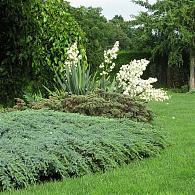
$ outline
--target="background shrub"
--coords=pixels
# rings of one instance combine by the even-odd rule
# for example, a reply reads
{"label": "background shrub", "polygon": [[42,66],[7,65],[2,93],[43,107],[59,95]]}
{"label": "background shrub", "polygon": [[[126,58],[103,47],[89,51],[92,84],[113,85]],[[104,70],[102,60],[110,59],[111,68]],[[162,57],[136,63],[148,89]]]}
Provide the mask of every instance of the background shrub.
{"label": "background shrub", "polygon": [[76,113],[80,113],[91,116],[102,116],[110,118],[124,118],[135,119],[139,121],[151,121],[152,119],[152,113],[148,110],[146,109],[145,105],[140,102],[136,101],[132,99],[127,96],[117,93],[113,93],[105,92],[100,90],[95,92],[97,93],[86,96],[77,96],[71,95],[70,97],[66,97],[62,102],[62,106],[65,111],[70,112]]}
{"label": "background shrub", "polygon": [[155,155],[165,146],[164,138],[159,131],[147,124],[130,121],[126,119],[109,119],[98,117],[88,117],[76,114],[57,112],[46,110],[27,110],[19,112],[0,113],[0,190],[7,190],[13,188],[20,188],[32,183],[53,179],[61,179],[67,177],[72,177],[81,176],[92,172],[103,171],[125,164],[129,163],[134,159],[140,159]]}

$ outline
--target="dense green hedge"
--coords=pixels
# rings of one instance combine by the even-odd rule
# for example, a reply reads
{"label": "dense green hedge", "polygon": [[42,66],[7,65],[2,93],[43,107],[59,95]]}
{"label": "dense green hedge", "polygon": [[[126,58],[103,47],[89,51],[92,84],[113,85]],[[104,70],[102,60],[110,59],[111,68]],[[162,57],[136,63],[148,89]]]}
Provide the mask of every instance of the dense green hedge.
{"label": "dense green hedge", "polygon": [[121,66],[125,64],[129,64],[129,62],[135,59],[137,60],[147,58],[145,59],[150,59],[151,55],[151,54],[150,50],[139,51],[137,50],[131,50],[127,51],[125,50],[121,50],[123,51],[119,51],[118,56],[116,60],[116,65],[114,70],[114,74],[118,73],[120,69]]}
{"label": "dense green hedge", "polygon": [[45,110],[26,110],[16,112],[0,113],[0,190],[8,190],[14,188],[24,187],[32,183],[44,181],[51,179],[60,179],[68,177],[73,177],[80,176],[93,172],[104,171],[121,165],[130,163],[134,159],[140,159],[158,154],[161,149],[165,146],[163,137],[159,131],[147,124],[134,122],[124,119],[108,119],[100,117],[89,117],[76,114],[67,113]]}
{"label": "dense green hedge", "polygon": [[39,0],[27,0],[25,1],[5,0],[0,2],[1,11],[0,12],[0,25],[3,27],[1,32],[0,41],[1,42],[0,47],[1,52],[0,55],[0,103],[5,104],[13,102],[15,97],[22,97],[24,91],[27,87],[36,92],[40,89],[44,92],[43,85],[47,86],[48,88],[52,88],[54,83],[53,79],[55,74],[54,69],[59,72],[59,70],[64,64],[66,57],[67,49],[73,42],[77,41],[80,51],[83,55],[83,62],[86,62],[84,49],[85,39],[83,32],[75,20],[69,12],[70,6],[68,3],[62,0],[49,0],[45,1]]}

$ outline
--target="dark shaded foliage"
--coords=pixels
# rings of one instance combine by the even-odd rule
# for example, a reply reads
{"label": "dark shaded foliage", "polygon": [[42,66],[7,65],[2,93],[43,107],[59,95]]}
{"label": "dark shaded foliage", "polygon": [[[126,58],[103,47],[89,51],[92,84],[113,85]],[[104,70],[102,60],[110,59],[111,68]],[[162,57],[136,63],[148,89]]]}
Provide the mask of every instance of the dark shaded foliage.
{"label": "dark shaded foliage", "polygon": [[1,51],[0,58],[0,103],[8,104],[13,101],[15,97],[22,97],[24,91],[28,87],[30,87],[32,92],[40,90],[44,91],[43,85],[53,88],[54,78],[54,68],[57,72],[62,65],[66,57],[66,50],[73,42],[77,41],[82,54],[86,54],[83,50],[83,44],[85,39],[81,29],[69,12],[69,4],[61,0],[48,0],[43,2],[42,0],[22,1],[8,0],[4,0],[0,2],[1,11],[0,9],[0,24],[2,28],[0,38],[0,47]]}

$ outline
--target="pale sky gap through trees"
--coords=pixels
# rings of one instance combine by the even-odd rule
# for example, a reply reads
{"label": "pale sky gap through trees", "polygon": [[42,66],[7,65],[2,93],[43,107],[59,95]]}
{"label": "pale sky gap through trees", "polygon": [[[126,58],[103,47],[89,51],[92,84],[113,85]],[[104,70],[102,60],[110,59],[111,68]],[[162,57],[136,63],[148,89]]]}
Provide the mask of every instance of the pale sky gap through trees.
{"label": "pale sky gap through trees", "polygon": [[[144,11],[145,10],[141,7],[131,2],[131,0],[66,0],[70,2],[72,6],[77,7],[83,6],[88,7],[92,6],[93,7],[102,7],[103,9],[102,13],[107,19],[111,19],[116,15],[121,15],[125,18],[124,19],[128,20],[130,19],[130,15],[137,15],[140,11]],[[157,1],[155,0],[149,0],[150,3],[154,3]]]}

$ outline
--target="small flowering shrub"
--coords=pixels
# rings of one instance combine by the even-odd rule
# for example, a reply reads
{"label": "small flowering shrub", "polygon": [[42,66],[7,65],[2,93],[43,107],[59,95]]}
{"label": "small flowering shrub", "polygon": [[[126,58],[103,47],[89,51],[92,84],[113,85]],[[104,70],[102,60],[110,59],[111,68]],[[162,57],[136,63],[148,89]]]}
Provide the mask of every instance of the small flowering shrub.
{"label": "small flowering shrub", "polygon": [[115,64],[114,60],[118,59],[117,58],[118,53],[119,49],[119,41],[116,41],[112,49],[106,50],[104,52],[104,62],[101,63],[99,67],[100,69],[100,88],[109,91],[114,91],[116,83],[114,78],[111,82],[110,74],[113,70],[115,66]]}
{"label": "small flowering shrub", "polygon": [[57,112],[45,110],[24,110],[26,111],[4,113],[0,113],[0,191],[24,187],[37,182],[41,182],[53,179],[59,179],[82,176],[88,174],[98,172],[103,172],[129,163],[136,159],[141,159],[154,156],[160,152],[165,146],[165,140],[162,132],[148,124],[134,122],[126,119],[109,119],[101,117],[88,117],[77,114]]}
{"label": "small flowering shrub", "polygon": [[119,50],[119,41],[116,41],[112,49],[107,50],[107,52],[105,49],[104,54],[104,62],[100,64],[99,68],[101,69],[101,73],[100,74],[101,76],[106,75],[108,75],[110,71],[111,73],[115,66],[115,62],[114,64],[113,60],[117,59],[117,53]]}
{"label": "small flowering shrub", "polygon": [[158,80],[155,78],[150,78],[146,80],[142,79],[141,77],[146,68],[150,61],[144,59],[131,61],[130,64],[124,65],[120,68],[120,70],[114,78],[111,78],[110,74],[113,70],[115,66],[114,60],[117,58],[117,54],[119,50],[119,43],[120,42],[116,41],[112,49],[104,51],[104,62],[101,63],[99,67],[100,69],[100,78],[90,75],[90,71],[88,67],[81,65],[81,61],[82,57],[79,52],[77,46],[76,42],[68,49],[67,54],[67,58],[65,62],[64,67],[62,70],[64,73],[64,78],[63,82],[57,75],[57,79],[62,88],[72,94],[83,95],[95,90],[98,87],[107,91],[113,92],[118,90],[119,91],[126,95],[128,95],[132,98],[135,98],[147,101],[155,100],[156,101],[163,101],[169,99],[167,93],[161,89],[155,89],[152,84]]}
{"label": "small flowering shrub", "polygon": [[155,100],[156,101],[163,101],[169,99],[168,94],[167,96],[166,92],[161,89],[154,89],[152,85],[153,83],[157,81],[157,79],[155,78],[150,78],[146,80],[142,79],[141,77],[144,71],[149,63],[150,62],[144,59],[140,60],[134,60],[127,65],[122,65],[122,66],[116,76],[116,80],[114,77],[111,82],[110,75],[110,74],[113,70],[115,66],[115,64],[113,61],[117,58],[117,54],[119,50],[119,43],[118,41],[114,44],[113,48],[106,51],[104,51],[104,62],[99,66],[100,70],[101,79],[100,84],[101,82],[100,88],[102,88],[108,91],[114,91],[118,90],[123,92],[123,94],[128,95],[132,98],[135,98],[147,101]]}
{"label": "small flowering shrub", "polygon": [[148,101],[152,100],[159,101],[163,101],[169,99],[168,94],[167,96],[166,92],[161,89],[154,89],[152,85],[152,83],[156,82],[158,80],[155,78],[150,78],[146,80],[142,79],[141,77],[146,68],[149,63],[149,61],[144,59],[140,60],[133,60],[130,64],[124,65],[121,66],[119,73],[117,73],[116,79],[118,82],[118,87],[122,90],[124,94],[128,95],[133,98],[137,98]]}
{"label": "small flowering shrub", "polygon": [[82,58],[82,57],[79,53],[78,47],[77,46],[77,42],[76,42],[68,49],[67,54],[67,58],[65,62],[65,69],[66,67],[69,71],[70,73],[72,69],[74,67],[76,68],[78,64]]}
{"label": "small flowering shrub", "polygon": [[61,75],[63,75],[62,79],[56,72],[56,81],[60,88],[72,94],[80,95],[82,94],[84,95],[91,91],[92,91],[96,88],[96,84],[95,77],[91,75],[90,74],[90,70],[88,66],[84,64],[81,64],[81,61],[82,57],[78,49],[77,44],[76,42],[68,49],[67,54],[67,58],[63,66],[61,66]]}

